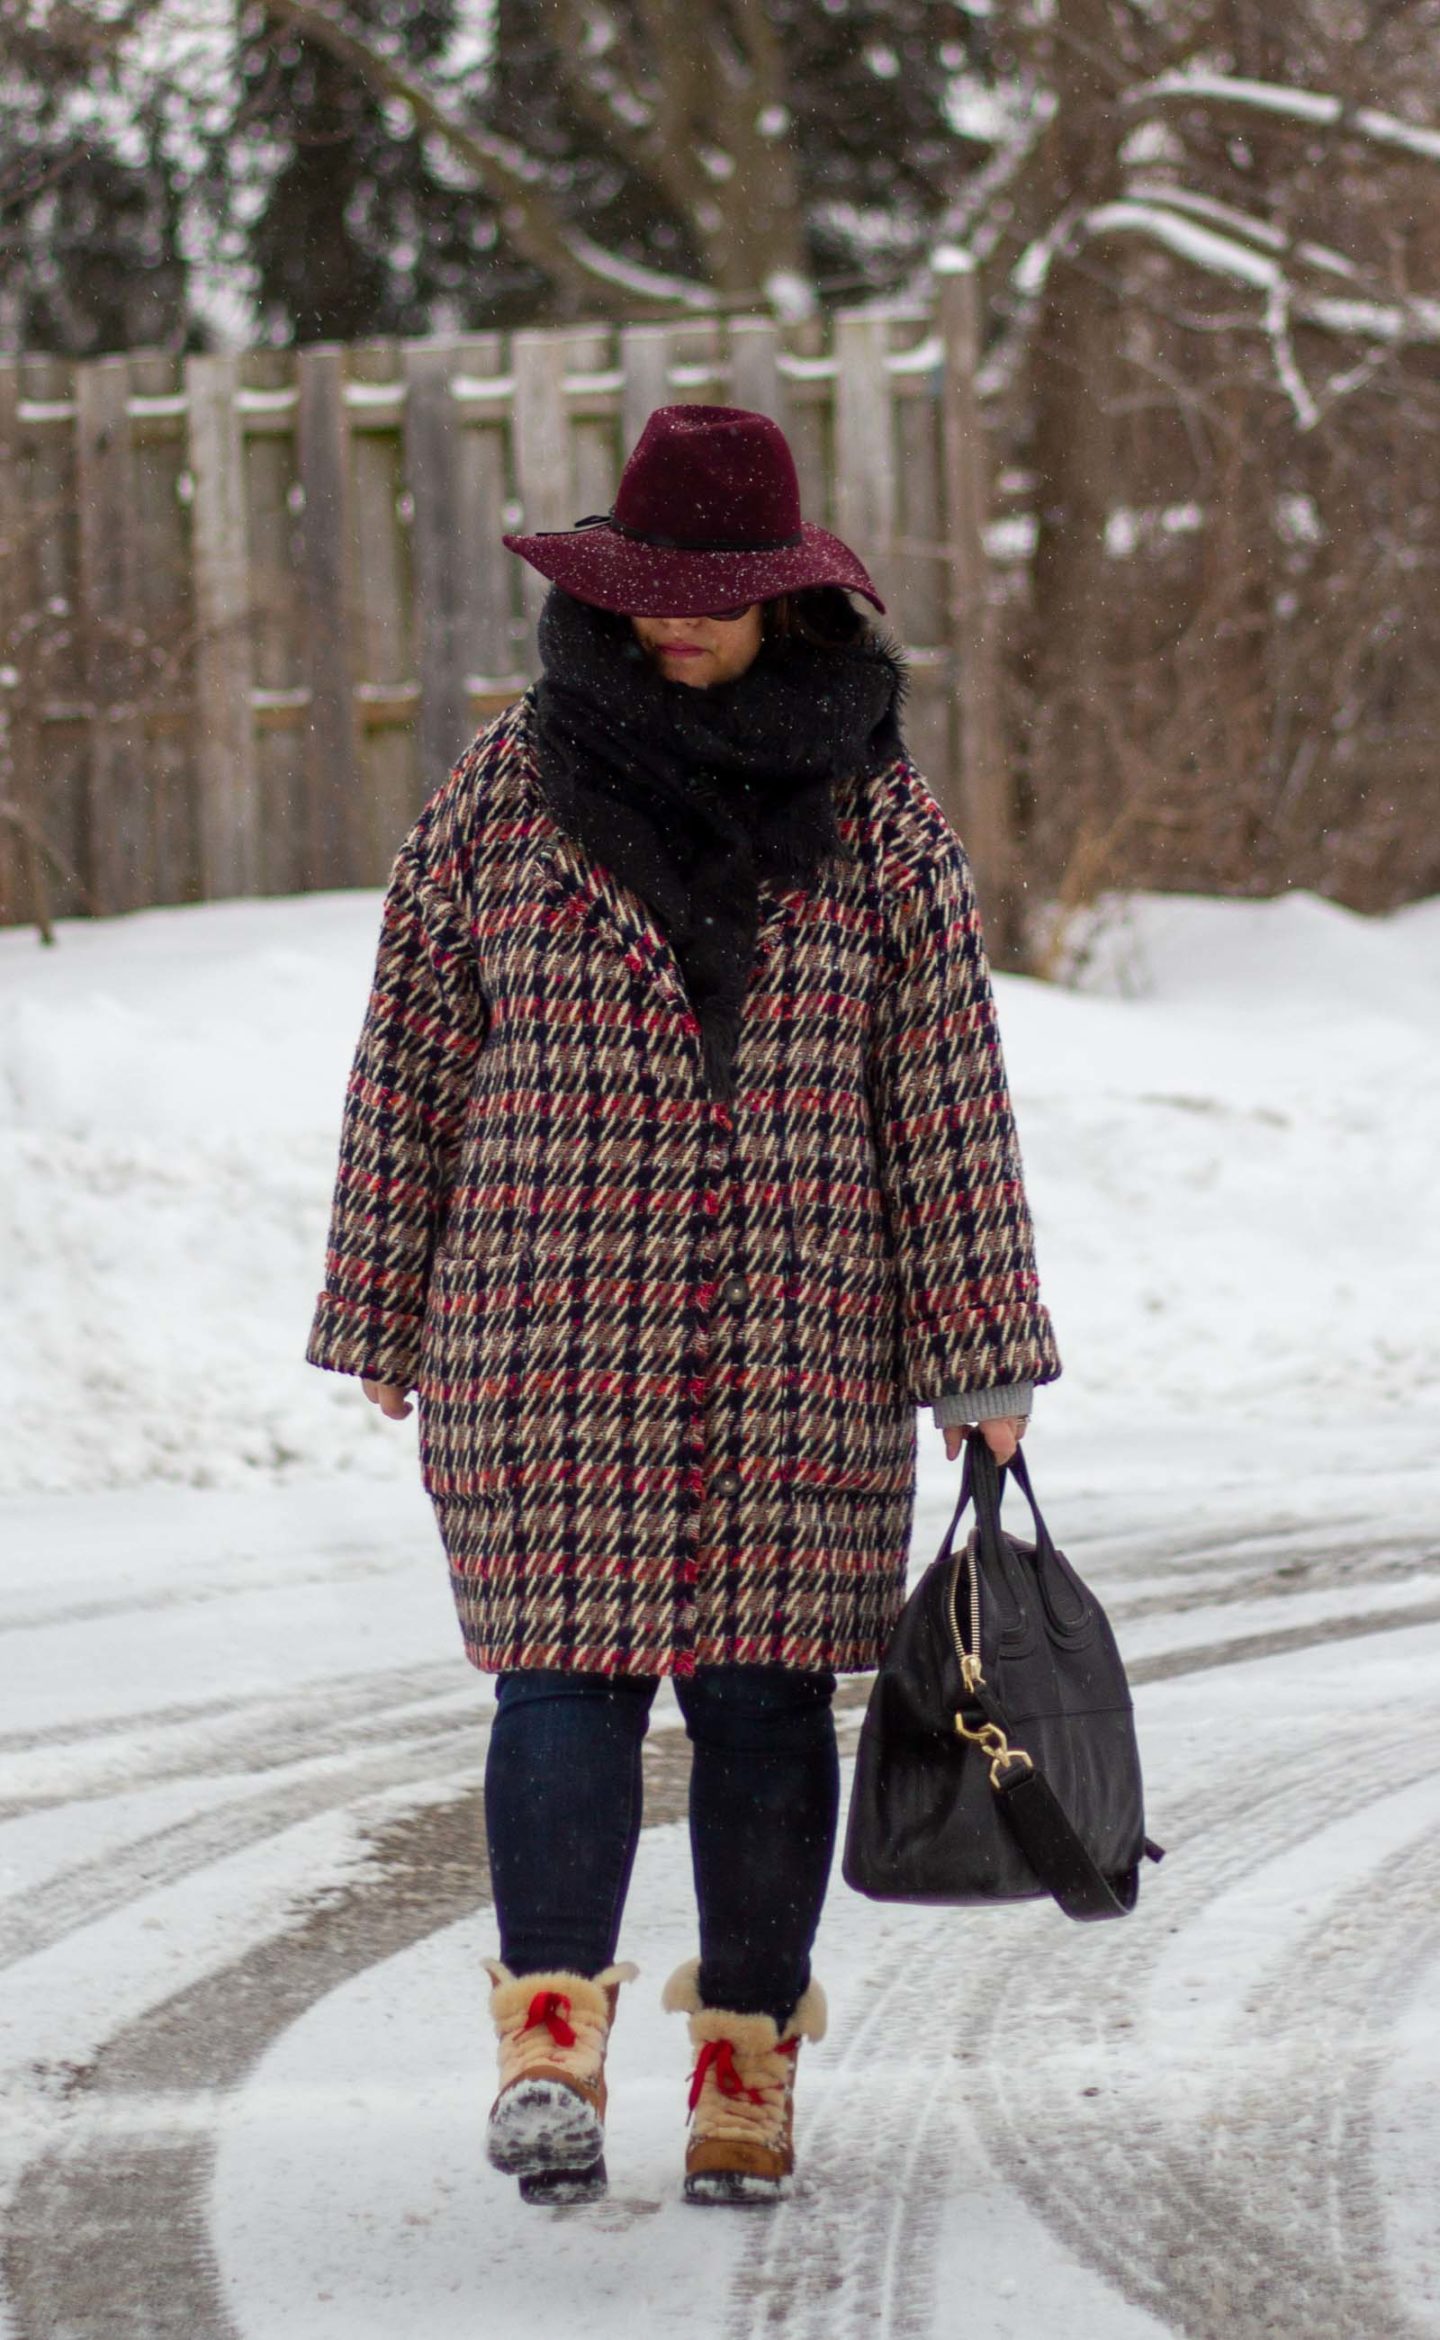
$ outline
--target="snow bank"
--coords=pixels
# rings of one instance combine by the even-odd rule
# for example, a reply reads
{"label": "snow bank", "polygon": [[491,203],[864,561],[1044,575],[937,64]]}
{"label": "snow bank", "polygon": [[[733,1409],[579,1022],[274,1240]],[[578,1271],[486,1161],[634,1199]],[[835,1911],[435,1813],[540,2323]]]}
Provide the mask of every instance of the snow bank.
{"label": "snow bank", "polygon": [[343,1089],[365,1002],[379,917],[373,892],[154,911],[104,922],[64,922],[53,952],[18,931],[0,937],[0,1264],[9,1334],[0,1353],[0,1405],[11,1428],[0,1463],[0,1488],[130,1486],[155,1477],[203,1486],[240,1484],[251,1474],[355,1468],[390,1474],[401,1459],[353,1384],[313,1372],[300,1355],[319,1278]]}
{"label": "snow bank", "polygon": [[[1059,1427],[1177,1420],[1197,1409],[1333,1423],[1347,1435],[1376,1407],[1440,1406],[1440,1228],[1429,1195],[1440,1136],[1440,901],[1369,921],[1305,895],[1268,904],[1148,897],[1110,909],[1087,936],[1078,989],[1001,979],[1002,1024],[1066,1380],[1040,1400]],[[412,1473],[414,1425],[384,1425],[351,1383],[308,1369],[302,1355],[323,1247],[343,1088],[368,989],[380,896],[367,892],[158,911],[102,922],[65,922],[53,952],[24,932],[0,933],[0,1278],[8,1333],[0,1353],[0,1490],[123,1487],[158,1479],[212,1487],[346,1470],[388,1478]]]}
{"label": "snow bank", "polygon": [[1233,1413],[1251,1423],[1333,1423],[1338,1437],[1362,1436],[1367,1417],[1419,1404],[1440,1410],[1440,1222],[1431,1199],[1440,1133],[1440,900],[1371,920],[1299,893],[1268,903],[1153,896],[1102,909],[1082,943],[1081,992],[1025,983],[1002,985],[1002,1025],[1014,1074],[1048,1296],[1056,1316],[1067,1380],[1042,1402],[1063,1418]]}

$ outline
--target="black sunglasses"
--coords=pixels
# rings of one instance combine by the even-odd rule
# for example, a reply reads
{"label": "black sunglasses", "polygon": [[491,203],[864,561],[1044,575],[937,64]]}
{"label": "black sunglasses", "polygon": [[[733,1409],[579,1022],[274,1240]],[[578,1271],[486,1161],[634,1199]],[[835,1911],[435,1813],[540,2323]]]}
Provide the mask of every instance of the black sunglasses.
{"label": "black sunglasses", "polygon": [[710,622],[734,622],[746,616],[755,605],[752,601],[735,607],[698,613],[680,613],[687,616],[699,616]]}

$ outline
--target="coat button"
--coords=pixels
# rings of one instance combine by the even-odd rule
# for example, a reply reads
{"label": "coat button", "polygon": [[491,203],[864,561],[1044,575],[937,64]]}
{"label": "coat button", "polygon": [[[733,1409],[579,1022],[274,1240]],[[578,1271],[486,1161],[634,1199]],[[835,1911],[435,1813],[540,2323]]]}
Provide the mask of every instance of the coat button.
{"label": "coat button", "polygon": [[739,1306],[748,1299],[748,1286],[744,1275],[737,1274],[731,1276],[726,1282],[724,1288],[724,1297],[731,1305]]}
{"label": "coat button", "polygon": [[725,1495],[739,1493],[741,1485],[741,1475],[738,1469],[732,1466],[726,1466],[716,1474],[713,1484],[716,1491]]}

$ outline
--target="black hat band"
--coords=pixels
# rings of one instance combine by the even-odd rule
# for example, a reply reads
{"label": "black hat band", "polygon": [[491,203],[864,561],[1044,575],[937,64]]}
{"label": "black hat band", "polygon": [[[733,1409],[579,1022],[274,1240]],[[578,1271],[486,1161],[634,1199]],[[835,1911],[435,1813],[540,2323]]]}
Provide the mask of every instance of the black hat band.
{"label": "black hat band", "polygon": [[539,537],[567,535],[583,530],[604,527],[629,540],[657,549],[686,553],[752,555],[761,555],[800,547],[804,541],[803,530],[785,538],[761,543],[699,542],[639,531],[619,522],[612,513],[589,515],[575,522],[572,529],[535,531]]}

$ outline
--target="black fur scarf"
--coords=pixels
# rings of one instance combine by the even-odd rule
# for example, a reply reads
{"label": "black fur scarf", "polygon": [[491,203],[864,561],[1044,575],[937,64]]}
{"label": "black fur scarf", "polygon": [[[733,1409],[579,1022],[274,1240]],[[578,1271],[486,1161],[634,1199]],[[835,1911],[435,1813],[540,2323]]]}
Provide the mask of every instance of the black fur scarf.
{"label": "black fur scarf", "polygon": [[741,1014],[753,958],[761,880],[783,889],[812,882],[820,863],[839,846],[832,787],[835,778],[881,770],[903,750],[898,723],[906,676],[898,648],[868,628],[843,593],[826,593],[824,614],[838,647],[817,647],[794,638],[764,647],[744,675],[705,689],[665,678],[638,643],[630,621],[551,588],[542,612],[538,639],[543,671],[534,693],[540,782],[554,820],[645,901],[673,948],[698,1020],[710,1093],[730,1097]]}

